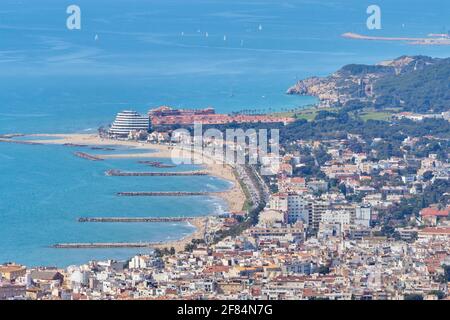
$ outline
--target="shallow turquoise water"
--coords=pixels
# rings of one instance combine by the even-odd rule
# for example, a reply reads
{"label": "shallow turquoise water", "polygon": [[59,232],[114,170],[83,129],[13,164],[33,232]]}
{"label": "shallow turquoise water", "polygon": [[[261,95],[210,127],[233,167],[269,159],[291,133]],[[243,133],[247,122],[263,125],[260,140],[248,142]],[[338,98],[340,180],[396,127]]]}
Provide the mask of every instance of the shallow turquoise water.
{"label": "shallow turquoise water", "polygon": [[[72,263],[79,263],[96,258],[125,258],[141,250],[58,250],[49,248],[52,244],[64,242],[117,242],[158,241],[178,238],[191,232],[193,228],[185,224],[150,224],[78,223],[77,218],[87,216],[130,216],[137,217],[160,216],[195,216],[219,213],[226,209],[225,203],[219,199],[204,197],[167,198],[163,197],[118,197],[115,192],[124,191],[221,191],[230,187],[232,183],[207,176],[185,177],[106,177],[104,172],[109,169],[152,171],[161,169],[155,168],[149,169],[145,166],[137,163],[137,159],[130,160],[126,159],[92,162],[73,156],[74,148],[59,146],[37,145],[39,146],[0,144],[0,171],[2,175],[0,210],[2,221],[0,225],[0,239],[1,243],[0,260],[31,264],[66,265]],[[169,170],[195,170],[199,167],[182,165]]]}

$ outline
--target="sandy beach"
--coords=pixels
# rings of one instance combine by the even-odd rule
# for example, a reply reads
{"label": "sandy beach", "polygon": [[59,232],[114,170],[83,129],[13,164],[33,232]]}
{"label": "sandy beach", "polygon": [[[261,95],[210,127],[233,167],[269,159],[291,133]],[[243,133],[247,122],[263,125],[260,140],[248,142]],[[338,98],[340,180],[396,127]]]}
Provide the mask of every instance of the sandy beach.
{"label": "sandy beach", "polygon": [[195,231],[189,235],[181,239],[170,241],[163,242],[159,244],[152,246],[156,249],[169,249],[173,247],[177,252],[184,251],[186,245],[190,243],[195,239],[203,239],[205,234],[207,225],[208,217],[200,217],[194,219],[189,222],[191,225],[195,227]]}
{"label": "sandy beach", "polygon": [[[154,144],[132,141],[111,140],[102,138],[95,134],[36,134],[32,135],[27,135],[29,142],[45,144],[66,145],[107,146],[122,146],[133,147],[141,149],[148,149],[149,153],[143,152],[138,153],[116,154],[111,154],[107,155],[97,154],[95,156],[103,159],[122,158],[160,158],[181,159],[186,160],[191,159],[192,163],[204,165],[203,171],[211,175],[232,182],[233,184],[232,188],[224,192],[217,193],[215,194],[225,200],[228,206],[229,212],[241,212],[246,199],[245,195],[233,171],[232,167],[208,156],[203,155],[198,152],[190,150],[184,150],[178,147],[161,144]],[[193,239],[203,239],[207,223],[208,217],[200,217],[191,221],[190,224],[196,227],[196,231],[182,239],[165,242],[154,246],[160,249],[174,247],[176,251],[180,251],[184,250],[186,244],[190,243]],[[46,140],[39,140],[44,137]],[[32,137],[36,137],[35,141]]]}

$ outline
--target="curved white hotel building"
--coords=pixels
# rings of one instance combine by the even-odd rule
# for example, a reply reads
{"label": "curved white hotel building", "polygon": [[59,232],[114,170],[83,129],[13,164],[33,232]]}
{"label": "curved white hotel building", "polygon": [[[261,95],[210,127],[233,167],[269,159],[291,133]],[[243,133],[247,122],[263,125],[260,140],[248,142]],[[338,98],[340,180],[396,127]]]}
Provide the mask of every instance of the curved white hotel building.
{"label": "curved white hotel building", "polygon": [[128,136],[130,132],[143,130],[147,132],[149,128],[149,120],[148,116],[143,116],[138,113],[139,112],[127,110],[118,113],[115,120],[111,126],[108,133],[112,136]]}

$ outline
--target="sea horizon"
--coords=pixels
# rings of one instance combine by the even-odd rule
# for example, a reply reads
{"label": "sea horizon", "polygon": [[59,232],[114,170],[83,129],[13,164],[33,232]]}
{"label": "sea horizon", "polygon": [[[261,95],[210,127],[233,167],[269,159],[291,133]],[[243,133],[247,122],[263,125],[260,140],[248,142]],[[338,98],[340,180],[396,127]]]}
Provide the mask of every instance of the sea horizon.
{"label": "sea horizon", "polygon": [[[403,43],[381,42],[362,42],[341,38],[343,32],[367,32],[365,10],[369,1],[333,1],[326,4],[316,1],[259,2],[239,0],[230,10],[228,1],[193,1],[188,5],[182,0],[148,2],[144,1],[76,1],[83,9],[83,23],[81,31],[68,31],[65,25],[67,3],[45,0],[21,5],[15,1],[7,0],[0,7],[7,13],[0,24],[0,134],[21,133],[96,133],[99,127],[109,125],[120,110],[131,109],[144,114],[151,108],[165,105],[187,109],[213,107],[220,113],[231,113],[248,109],[266,113],[303,108],[316,102],[316,98],[286,95],[286,90],[298,80],[311,76],[327,76],[347,64],[356,63],[372,64],[404,55],[450,56],[449,46],[416,46]],[[0,263],[11,261],[31,266],[52,265],[60,267],[105,259],[126,259],[139,252],[148,254],[149,250],[97,249],[58,250],[51,248],[54,243],[76,241],[162,241],[180,238],[192,232],[194,228],[186,224],[124,224],[79,225],[76,218],[87,215],[168,216],[185,215],[198,216],[221,213],[227,210],[224,201],[207,197],[178,199],[168,202],[162,198],[142,199],[120,199],[113,193],[124,190],[184,191],[193,189],[223,191],[230,187],[227,182],[213,177],[161,177],[116,179],[104,175],[105,170],[135,168],[139,165],[133,159],[113,160],[96,163],[74,157],[73,152],[79,149],[50,145],[21,145],[0,143],[0,172],[2,176],[0,208]],[[418,36],[441,31],[447,20],[438,0],[428,1],[427,5],[399,1],[394,4],[384,0],[378,2],[383,5],[385,18],[383,28],[377,35]],[[440,11],[433,20],[428,18]],[[196,169],[187,165],[183,169]]]}

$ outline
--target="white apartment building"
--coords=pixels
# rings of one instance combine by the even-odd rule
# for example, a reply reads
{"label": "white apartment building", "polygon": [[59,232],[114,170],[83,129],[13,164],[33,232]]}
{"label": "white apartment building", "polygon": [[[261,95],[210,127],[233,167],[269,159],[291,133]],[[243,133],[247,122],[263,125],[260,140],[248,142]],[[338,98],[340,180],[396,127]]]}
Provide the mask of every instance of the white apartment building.
{"label": "white apartment building", "polygon": [[269,202],[269,209],[274,210],[285,212],[289,211],[288,210],[288,194],[286,193],[279,193],[271,195]]}
{"label": "white apartment building", "polygon": [[322,219],[322,217],[329,208],[330,206],[330,202],[326,201],[322,201],[314,200],[310,202],[309,201],[308,208],[308,223],[307,221],[308,228],[316,231],[319,230],[319,226]]}
{"label": "white apartment building", "polygon": [[343,225],[348,225],[352,224],[352,211],[348,210],[326,210],[321,216],[321,222],[329,224],[333,224],[335,223]]}
{"label": "white apartment building", "polygon": [[150,266],[149,263],[150,257],[148,256],[137,255],[132,258],[129,263],[129,268],[132,269],[144,269]]}
{"label": "white apartment building", "polygon": [[301,195],[294,193],[277,193],[279,194],[272,195],[269,204],[270,209],[285,212],[287,222],[292,224],[298,221],[301,221],[308,224],[309,216],[309,200],[305,198]]}
{"label": "white apartment building", "polygon": [[357,206],[355,209],[355,213],[354,224],[366,227],[370,227],[371,221],[372,212],[372,208],[370,204],[365,204],[363,205]]}
{"label": "white apartment building", "polygon": [[333,224],[337,223],[343,225],[352,225],[361,226],[369,228],[371,223],[371,207],[368,203],[363,205],[345,207],[341,207],[333,209],[329,209],[322,213],[321,218],[321,222],[329,224]]}
{"label": "white apartment building", "polygon": [[149,117],[141,115],[135,111],[126,110],[118,113],[114,121],[109,130],[109,134],[112,136],[121,137],[127,137],[132,132],[136,132],[143,131],[147,132],[149,129]]}
{"label": "white apartment building", "polygon": [[290,224],[300,221],[306,224],[308,228],[318,230],[322,214],[329,208],[330,204],[328,201],[321,201],[298,194],[294,193],[279,193],[271,196],[269,203],[269,209],[285,212],[286,216],[286,221]]}

